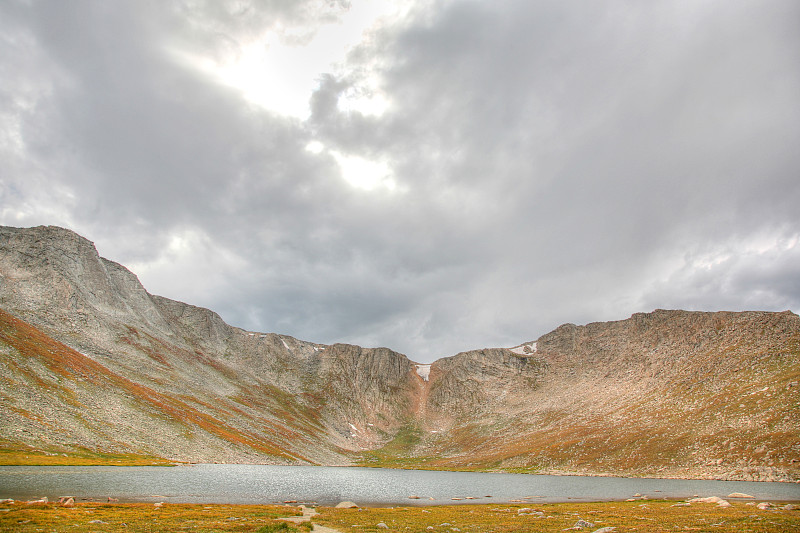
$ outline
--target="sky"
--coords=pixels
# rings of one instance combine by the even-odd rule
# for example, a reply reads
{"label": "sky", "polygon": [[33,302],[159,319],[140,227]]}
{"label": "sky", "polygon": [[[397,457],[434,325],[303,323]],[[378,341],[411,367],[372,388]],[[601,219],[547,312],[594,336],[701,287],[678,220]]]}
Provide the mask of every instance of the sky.
{"label": "sky", "polygon": [[800,311],[800,3],[795,0],[610,0],[594,2],[555,0],[282,0],[68,1],[5,0],[0,3],[0,224],[10,226],[59,225],[93,240],[101,255],[131,268],[150,292],[215,310],[231,325],[254,331],[283,333],[308,341],[390,347],[422,363],[470,349],[517,346],[563,324],[615,320],[656,309]]}

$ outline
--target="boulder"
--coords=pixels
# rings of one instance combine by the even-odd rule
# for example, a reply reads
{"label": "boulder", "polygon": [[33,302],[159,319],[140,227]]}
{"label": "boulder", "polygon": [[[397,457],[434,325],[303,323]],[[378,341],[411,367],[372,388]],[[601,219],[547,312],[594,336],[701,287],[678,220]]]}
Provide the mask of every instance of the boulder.
{"label": "boulder", "polygon": [[359,506],[353,502],[349,501],[344,501],[339,503],[334,507],[337,508],[344,508],[349,509],[354,508],[358,508]]}
{"label": "boulder", "polygon": [[728,495],[728,498],[752,499],[754,498],[754,496],[743,493],[735,492]]}
{"label": "boulder", "polygon": [[60,497],[58,503],[63,507],[74,507],[74,498],[72,497]]}
{"label": "boulder", "polygon": [[689,500],[689,503],[717,503],[721,507],[729,507],[732,505],[725,500],[716,496],[708,497],[703,498],[699,497]]}

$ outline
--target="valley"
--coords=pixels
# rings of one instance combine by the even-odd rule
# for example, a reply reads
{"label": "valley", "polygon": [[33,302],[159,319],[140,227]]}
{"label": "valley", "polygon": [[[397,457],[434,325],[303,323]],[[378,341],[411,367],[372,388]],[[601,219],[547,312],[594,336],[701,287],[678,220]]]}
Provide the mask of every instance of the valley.
{"label": "valley", "polygon": [[341,344],[325,345],[275,333],[250,332],[227,324],[213,311],[150,294],[129,269],[101,257],[91,242],[68,230],[52,227],[0,229],[0,461],[32,464],[127,464],[131,461],[389,466],[407,468],[772,481],[800,481],[800,318],[792,312],[705,312],[658,310],[617,321],[580,325],[568,324],[511,348],[487,348],[463,352],[423,366],[388,348],[370,348]]}

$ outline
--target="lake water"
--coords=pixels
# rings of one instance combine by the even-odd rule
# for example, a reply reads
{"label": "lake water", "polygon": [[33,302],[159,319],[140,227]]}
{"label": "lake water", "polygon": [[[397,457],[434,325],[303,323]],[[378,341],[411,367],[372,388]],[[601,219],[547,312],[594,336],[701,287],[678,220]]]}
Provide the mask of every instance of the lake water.
{"label": "lake water", "polygon": [[[452,504],[463,503],[505,503],[517,499],[527,502],[592,501],[624,499],[640,494],[655,498],[686,498],[695,495],[724,497],[733,492],[741,492],[766,500],[800,500],[800,484],[656,479],[563,476],[379,469],[375,468],[204,464],[172,467],[38,466],[0,466],[0,498],[31,499],[46,496],[52,500],[64,495],[104,500],[111,497],[124,501],[161,501],[179,503],[246,503],[253,504],[280,503],[289,500],[330,506],[347,499],[363,506]],[[421,499],[408,499],[414,494]]]}

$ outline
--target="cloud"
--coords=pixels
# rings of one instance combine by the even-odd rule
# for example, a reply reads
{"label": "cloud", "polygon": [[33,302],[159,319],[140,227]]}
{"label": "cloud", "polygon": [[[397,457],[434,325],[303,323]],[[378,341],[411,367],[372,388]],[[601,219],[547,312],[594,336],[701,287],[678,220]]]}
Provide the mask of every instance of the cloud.
{"label": "cloud", "polygon": [[[795,2],[617,2],[577,6],[561,2],[397,2],[390,17],[363,7],[370,3],[320,2],[185,2],[174,4],[9,2],[0,7],[0,117],[0,222],[12,225],[65,224],[95,241],[102,254],[132,267],[150,291],[218,310],[233,325],[324,342],[343,341],[388,346],[423,361],[471,348],[515,344],[535,338],[562,323],[614,319],[658,307],[706,309],[800,309],[796,242],[800,124],[800,37],[793,23],[800,13]],[[334,30],[357,32],[337,42],[357,43],[307,83],[309,73],[323,66],[299,66],[292,79],[303,79],[291,105],[269,95],[265,42],[303,56]],[[219,76],[226,64],[257,80],[253,94]]]}
{"label": "cloud", "polygon": [[772,228],[743,237],[736,237],[701,248],[687,249],[682,257],[674,257],[663,270],[664,275],[653,283],[649,291],[644,292],[643,301],[645,305],[657,302],[678,308],[702,310],[708,306],[707,302],[714,302],[716,309],[743,310],[763,308],[765,302],[769,302],[772,309],[796,309],[796,296],[800,287],[795,266],[800,258],[800,235],[795,228]]}
{"label": "cloud", "polygon": [[[796,91],[799,83],[795,49],[783,44],[798,41],[787,22],[797,11],[790,4],[740,5],[722,9],[716,4],[700,4],[684,12],[672,3],[657,3],[645,10],[623,3],[577,10],[562,3],[517,3],[505,10],[467,2],[450,4],[425,25],[399,28],[380,49],[383,58],[377,62],[364,51],[358,56],[385,66],[381,74],[392,101],[404,103],[379,122],[332,114],[330,104],[315,116],[323,122],[319,130],[354,147],[359,139],[367,151],[387,137],[397,146],[398,167],[413,167],[419,179],[408,186],[432,197],[446,195],[457,209],[445,214],[481,217],[481,228],[467,228],[468,235],[488,238],[479,248],[497,259],[471,283],[479,286],[486,275],[504,279],[491,285],[495,292],[522,295],[528,304],[514,309],[546,321],[548,314],[614,317],[642,302],[637,294],[659,270],[653,262],[668,249],[672,254],[724,240],[743,239],[796,218],[788,205],[797,198],[798,187],[792,183],[799,159],[784,147],[798,136]],[[343,91],[343,80],[330,80],[320,91]],[[502,309],[503,300],[481,300],[488,309]]]}

